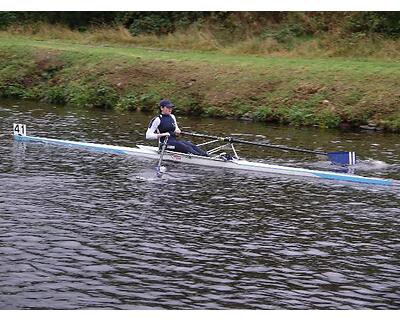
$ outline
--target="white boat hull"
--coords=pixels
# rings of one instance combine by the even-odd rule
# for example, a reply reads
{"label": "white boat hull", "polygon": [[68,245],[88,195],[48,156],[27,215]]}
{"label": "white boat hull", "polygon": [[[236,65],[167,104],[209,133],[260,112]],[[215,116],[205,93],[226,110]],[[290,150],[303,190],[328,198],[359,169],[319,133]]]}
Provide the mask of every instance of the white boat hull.
{"label": "white boat hull", "polygon": [[[368,184],[391,186],[395,184],[395,180],[360,176],[351,174],[339,173],[291,167],[252,162],[244,160],[225,160],[217,158],[210,158],[193,155],[174,152],[166,151],[163,160],[198,165],[226,168],[238,170],[244,170],[286,175],[308,177]],[[157,147],[152,147],[139,145],[135,148],[129,147],[124,147],[101,144],[81,142],[29,136],[18,135],[14,135],[15,139],[22,141],[35,141],[39,142],[64,145],[74,147],[80,147],[92,149],[104,152],[109,152],[119,154],[123,154],[153,159],[159,159],[160,155]]]}

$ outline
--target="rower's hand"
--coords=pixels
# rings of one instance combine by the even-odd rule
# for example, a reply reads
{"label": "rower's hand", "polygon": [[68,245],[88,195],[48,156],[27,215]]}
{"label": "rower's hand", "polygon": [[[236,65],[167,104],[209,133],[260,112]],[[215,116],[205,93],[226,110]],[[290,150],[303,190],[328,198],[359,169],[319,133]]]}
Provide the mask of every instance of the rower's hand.
{"label": "rower's hand", "polygon": [[181,130],[178,128],[175,129],[175,134],[177,135],[181,134]]}
{"label": "rower's hand", "polygon": [[161,137],[163,137],[168,136],[169,138],[170,134],[169,132],[165,132],[165,133],[158,134],[159,139]]}

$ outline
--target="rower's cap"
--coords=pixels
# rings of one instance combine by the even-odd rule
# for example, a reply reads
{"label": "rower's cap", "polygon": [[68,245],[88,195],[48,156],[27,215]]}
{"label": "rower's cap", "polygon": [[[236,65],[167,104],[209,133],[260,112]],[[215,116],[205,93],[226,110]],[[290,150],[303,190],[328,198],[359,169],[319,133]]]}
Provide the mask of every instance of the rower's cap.
{"label": "rower's cap", "polygon": [[174,104],[173,104],[168,100],[164,99],[160,101],[160,106],[162,107],[173,108],[175,107]]}

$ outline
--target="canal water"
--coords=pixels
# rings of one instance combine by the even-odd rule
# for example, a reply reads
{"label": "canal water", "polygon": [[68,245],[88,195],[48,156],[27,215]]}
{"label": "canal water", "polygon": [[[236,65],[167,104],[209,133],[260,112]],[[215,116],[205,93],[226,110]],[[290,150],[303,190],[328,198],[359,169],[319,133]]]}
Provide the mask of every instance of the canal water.
{"label": "canal water", "polygon": [[[146,143],[144,133],[151,114],[76,109],[26,102],[1,100],[0,109],[0,309],[318,309],[398,309],[400,305],[400,190],[392,187],[367,186],[309,179],[241,172],[224,169],[195,167],[183,164],[167,164],[168,172],[160,179],[154,176],[155,161],[67,147],[14,141],[12,137],[12,123],[25,123],[29,135],[126,146]],[[178,115],[179,125],[185,129],[217,135],[234,134],[238,138],[313,149],[357,151],[360,160],[353,171],[361,175],[400,179],[400,135],[376,132],[362,132],[280,127],[239,121],[185,118]],[[319,169],[335,170],[326,161],[308,154],[292,153],[238,145],[237,149],[242,156],[256,161]]]}

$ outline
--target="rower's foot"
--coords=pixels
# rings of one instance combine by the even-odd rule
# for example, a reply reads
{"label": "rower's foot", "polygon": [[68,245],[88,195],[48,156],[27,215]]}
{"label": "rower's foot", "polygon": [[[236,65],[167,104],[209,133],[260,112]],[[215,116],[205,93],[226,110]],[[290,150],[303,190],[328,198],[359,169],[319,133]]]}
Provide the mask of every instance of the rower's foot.
{"label": "rower's foot", "polygon": [[234,159],[234,157],[233,156],[229,154],[224,152],[225,153],[221,153],[219,156],[219,158],[225,161],[229,161]]}

